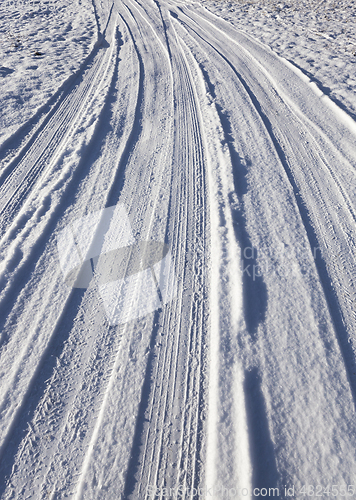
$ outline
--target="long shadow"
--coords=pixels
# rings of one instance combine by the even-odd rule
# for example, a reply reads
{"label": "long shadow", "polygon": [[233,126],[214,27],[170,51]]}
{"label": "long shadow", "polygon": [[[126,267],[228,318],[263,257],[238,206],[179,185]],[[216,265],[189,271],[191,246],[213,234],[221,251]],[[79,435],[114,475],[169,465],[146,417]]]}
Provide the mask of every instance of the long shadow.
{"label": "long shadow", "polygon": [[[138,139],[142,130],[142,109],[141,109],[144,97],[144,85],[145,71],[143,61],[135,40],[135,38],[128,23],[120,13],[120,16],[130,35],[137,55],[139,66],[139,82],[138,93],[133,125],[117,168],[116,174],[107,197],[106,208],[115,205],[119,200],[124,182],[124,175],[125,167],[129,159],[133,146]],[[133,18],[134,20],[134,17],[129,7],[125,6]]]}
{"label": "long shadow", "polygon": [[[0,460],[0,496],[4,493],[6,486],[6,480],[10,475],[21,442],[28,430],[28,423],[32,419],[46,387],[46,381],[52,376],[56,361],[63,351],[65,341],[69,338],[70,332],[84,295],[85,290],[73,289],[59,321],[42,356],[31,383],[24,397],[24,404],[12,422],[8,438],[2,449]],[[54,245],[54,236],[59,221],[69,206],[75,206],[78,187],[86,176],[92,164],[100,157],[102,146],[107,135],[111,130],[112,106],[116,98],[115,83],[120,59],[117,55],[113,77],[109,90],[107,99],[101,111],[96,130],[91,141],[81,159],[63,196],[66,202],[57,206],[43,234],[37,241],[32,248],[33,257],[20,276],[16,278],[8,298],[3,304],[8,311],[12,309],[25,283],[29,282],[34,271],[39,257],[44,253],[49,242]],[[8,315],[3,315],[1,322],[1,327],[5,324]],[[117,30],[117,44],[121,45],[121,36]]]}
{"label": "long shadow", "polygon": [[[139,470],[140,462],[140,453],[143,442],[144,432],[146,420],[145,413],[149,406],[150,394],[151,394],[152,378],[151,374],[156,362],[156,354],[154,348],[156,344],[159,325],[152,330],[150,342],[150,347],[142,389],[140,403],[138,409],[137,417],[133,441],[131,449],[131,457],[128,465],[123,496],[123,500],[128,499],[133,492],[137,483],[136,476]],[[158,325],[161,310],[157,310],[154,314],[153,324]]]}
{"label": "long shadow", "polygon": [[279,474],[277,468],[273,443],[270,434],[267,417],[267,412],[264,397],[261,388],[261,378],[257,368],[254,368],[250,371],[245,371],[244,389],[249,437],[251,460],[253,469],[252,476],[252,489],[258,488],[259,490],[266,489],[268,493],[262,497],[267,498],[276,498],[277,495],[273,495],[273,490],[268,490],[279,487],[280,482]]}
{"label": "long shadow", "polygon": [[[85,178],[88,173],[91,166],[101,155],[101,150],[106,136],[112,130],[110,124],[113,116],[112,105],[116,99],[116,93],[115,89],[116,79],[114,76],[109,88],[108,97],[104,104],[98,119],[98,124],[91,140],[85,151],[82,155],[77,167],[72,175],[71,180],[67,187],[67,191],[63,195],[63,199],[66,203],[59,203],[53,213],[44,233],[36,242],[31,249],[31,253],[33,257],[21,274],[14,278],[11,289],[8,294],[1,303],[3,311],[11,311],[22,290],[31,277],[37,264],[37,260],[43,253],[53,234],[55,233],[58,222],[64,214],[68,207],[75,206],[78,186]],[[0,318],[0,331],[3,331],[8,315],[3,312]],[[118,54],[113,75],[117,75],[120,59]],[[120,47],[123,42],[119,31],[117,31],[117,43]],[[3,337],[0,343],[2,346]]]}
{"label": "long shadow", "polygon": [[10,476],[20,444],[28,432],[28,424],[32,419],[35,413],[37,407],[45,391],[47,380],[51,378],[58,358],[63,350],[65,341],[68,339],[72,325],[76,316],[86,290],[73,289],[66,306],[62,313],[62,320],[58,323],[49,343],[42,357],[32,381],[24,397],[25,403],[11,423],[11,427],[8,433],[8,439],[4,444],[0,464],[0,496],[5,492],[7,480]]}
{"label": "long shadow", "polygon": [[[333,323],[341,353],[342,355],[355,406],[356,408],[356,361],[352,345],[349,341],[348,329],[344,321],[342,310],[338,299],[337,294],[332,285],[332,281],[329,275],[326,262],[321,253],[318,251],[315,257],[315,262],[318,275],[323,288],[324,294]],[[247,93],[256,110],[260,116],[269,135],[293,190],[296,203],[312,250],[320,248],[317,235],[314,228],[306,205],[305,205],[298,186],[283,149],[279,143],[274,132],[274,127],[267,116],[263,111],[257,98],[243,77],[237,70],[227,57],[207,41],[198,33],[187,25],[185,25],[222,57],[231,68]]]}
{"label": "long shadow", "polygon": [[[259,324],[264,321],[267,308],[267,288],[263,279],[262,267],[258,260],[258,252],[251,242],[247,229],[247,222],[245,214],[243,196],[247,191],[248,187],[246,178],[248,169],[251,164],[247,159],[244,163],[236,150],[234,144],[233,130],[229,118],[222,108],[216,100],[215,104],[221,124],[223,128],[226,142],[228,147],[233,168],[233,175],[235,191],[239,199],[241,208],[237,209],[232,212],[236,238],[241,247],[241,258],[240,263],[243,280],[243,299],[244,317],[247,329],[253,340],[255,340],[258,327]],[[200,68],[213,98],[216,99],[215,86],[212,83],[207,72],[201,64]]]}
{"label": "long shadow", "polygon": [[269,119],[263,111],[258,100],[241,75],[234,68],[234,70],[249,96],[261,118],[268,132],[294,193],[294,198],[307,235],[310,247],[313,252],[315,265],[328,307],[344,363],[355,407],[356,407],[356,361],[352,345],[347,338],[349,338],[347,326],[344,321],[343,315],[336,291],[332,285],[332,280],[329,274],[326,261],[321,252],[315,252],[315,250],[323,246],[319,244],[318,238],[309,214],[308,208],[305,204],[284,151],[277,139],[274,132],[274,128]]}
{"label": "long shadow", "polygon": [[172,55],[171,51],[170,44],[167,31],[167,26],[163,16],[162,10],[158,0],[154,0],[154,3],[157,5],[160,15],[164,31],[167,49],[169,54],[169,58],[171,62],[172,60]]}
{"label": "long shadow", "polygon": [[[138,480],[137,476],[141,467],[142,449],[146,435],[146,426],[149,425],[145,416],[147,410],[150,406],[150,401],[153,379],[152,374],[156,365],[157,361],[156,355],[153,348],[157,345],[158,326],[152,332],[150,343],[150,351],[143,383],[141,395],[133,441],[131,449],[131,455],[127,470],[124,490],[122,498],[126,500],[134,494]],[[199,458],[202,455],[203,441],[200,437],[203,433],[205,422],[201,418],[197,425],[197,442],[196,453]],[[164,30],[166,42],[170,58],[172,58],[167,26],[160,6],[157,0],[153,0],[159,9]],[[202,476],[203,462],[198,460],[195,471],[194,483],[197,487],[200,483],[199,478]],[[167,216],[167,234],[168,230],[170,209],[174,195],[172,191],[172,185]],[[204,390],[199,391],[199,407],[202,408],[204,404]],[[204,341],[200,358],[202,366],[205,366],[204,355]],[[158,319],[161,312],[156,310],[153,324],[158,324]],[[205,381],[202,376],[201,381],[201,387]],[[188,253],[187,248],[185,248],[186,256]],[[140,55],[140,68],[142,64]],[[144,74],[142,66],[142,75]],[[188,239],[186,245],[188,248]],[[189,262],[189,257],[186,258]]]}

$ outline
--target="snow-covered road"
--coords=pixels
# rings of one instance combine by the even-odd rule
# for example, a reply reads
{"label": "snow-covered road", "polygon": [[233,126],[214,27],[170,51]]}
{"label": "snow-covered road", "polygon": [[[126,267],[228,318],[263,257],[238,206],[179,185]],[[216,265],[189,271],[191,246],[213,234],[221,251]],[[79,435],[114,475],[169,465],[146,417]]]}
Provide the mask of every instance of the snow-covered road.
{"label": "snow-covered road", "polygon": [[41,499],[256,498],[281,498],[313,496],[342,498],[356,495],[356,258],[356,123],[296,67],[253,38],[197,4],[174,0],[102,0],[93,3],[99,38],[79,69],[38,112],[0,145],[0,309],[0,496],[5,499]]}

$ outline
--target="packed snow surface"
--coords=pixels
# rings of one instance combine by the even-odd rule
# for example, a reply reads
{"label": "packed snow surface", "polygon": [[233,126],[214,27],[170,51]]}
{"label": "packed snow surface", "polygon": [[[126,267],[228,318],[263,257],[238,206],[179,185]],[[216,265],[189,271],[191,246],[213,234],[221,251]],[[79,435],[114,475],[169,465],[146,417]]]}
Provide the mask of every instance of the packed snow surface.
{"label": "packed snow surface", "polygon": [[96,0],[5,0],[0,7],[2,47],[0,137],[0,495],[4,499],[54,499],[247,498],[352,498],[356,496],[356,172],[356,73],[355,2],[338,1]]}
{"label": "packed snow surface", "polygon": [[348,0],[294,0],[290,1],[270,0],[234,0],[230,1],[210,0],[202,0],[202,4],[220,16],[232,23],[237,28],[254,36],[267,45],[276,53],[292,62],[303,70],[324,92],[355,117],[356,113],[356,2]]}

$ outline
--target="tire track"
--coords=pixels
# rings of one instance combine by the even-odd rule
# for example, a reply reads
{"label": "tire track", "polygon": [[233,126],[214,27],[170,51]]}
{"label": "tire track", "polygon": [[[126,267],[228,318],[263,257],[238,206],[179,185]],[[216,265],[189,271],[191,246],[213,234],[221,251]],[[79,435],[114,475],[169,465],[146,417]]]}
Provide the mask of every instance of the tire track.
{"label": "tire track", "polygon": [[[30,410],[30,413],[35,410],[36,406],[35,402],[40,400],[41,394],[38,390],[38,386],[42,387],[41,386],[42,382],[38,383],[40,378],[44,384],[48,377],[46,374],[50,374],[54,366],[55,358],[53,358],[53,352],[60,352],[62,347],[61,347],[66,338],[62,334],[56,338],[56,332],[62,330],[63,326],[61,322],[61,317],[56,318],[56,325],[53,333],[52,330],[52,335],[48,345],[47,345],[46,349],[42,355],[42,363],[40,362],[37,370],[38,374],[35,373],[34,377],[37,382],[32,384],[33,385],[36,396],[32,390],[33,399],[31,403],[33,410]],[[62,318],[64,315],[64,322],[68,323],[68,318],[73,317],[73,320],[79,307],[80,299],[77,306],[71,306],[72,311],[66,319],[65,311],[69,312],[68,309],[72,298],[73,300],[73,294],[70,294],[66,299],[62,314]],[[91,193],[92,195],[93,188],[97,187],[96,178],[92,179],[94,186],[92,184],[92,189],[84,193],[90,198]],[[13,417],[12,427],[15,428],[19,421],[20,417]],[[27,410],[22,411],[21,406],[17,412],[18,415],[25,414]],[[46,363],[43,361],[43,357],[47,351],[48,355]],[[55,282],[54,289],[57,285],[58,288],[58,280],[63,281],[60,276]],[[99,177],[100,181],[99,184],[103,183],[105,186],[105,175],[103,179]],[[70,327],[65,327],[63,332],[70,332]],[[17,440],[21,440],[22,434],[18,433]],[[43,364],[47,367],[41,371],[40,369]],[[49,300],[53,299],[53,291],[50,295]],[[65,394],[66,390],[64,388],[61,394]],[[123,149],[121,147],[117,148],[119,152]],[[52,232],[51,228],[49,228],[47,223],[47,228]],[[115,65],[113,70],[117,69],[117,66]],[[100,171],[98,171],[96,175],[100,175]],[[56,262],[55,269],[59,268],[58,267]],[[63,286],[59,285],[59,289],[63,288]],[[7,460],[7,464],[11,463],[11,461]],[[31,341],[36,341],[33,337]],[[26,486],[31,487],[30,483]],[[120,122],[120,117],[118,117],[118,121]],[[31,393],[31,384],[29,390]],[[24,423],[26,429],[26,420]],[[56,208],[58,209],[58,206],[61,207],[59,204]],[[85,158],[83,158],[83,159],[85,163]],[[70,201],[70,199],[66,201]]]}
{"label": "tire track", "polygon": [[[0,190],[0,197],[1,231],[5,231],[9,220],[13,220],[31,191],[42,175],[45,175],[46,171],[51,171],[65,149],[70,137],[73,136],[82,118],[90,109],[96,96],[100,93],[101,87],[100,82],[104,80],[105,74],[109,68],[112,50],[102,50],[98,47],[80,76],[69,91],[47,118],[18,156],[10,164],[6,169],[6,177],[2,179]],[[110,25],[109,32],[106,28],[104,32],[111,40],[113,27],[109,24],[112,13],[112,8],[109,15],[107,29]],[[100,44],[107,44],[106,40]]]}
{"label": "tire track", "polygon": [[[311,241],[310,245],[312,249],[319,247],[318,242],[326,241],[321,229],[312,229],[318,228],[320,215],[315,214],[311,217],[308,212],[316,210],[310,192],[302,188],[309,185],[313,186],[317,193],[316,198],[321,205],[318,213],[330,218],[326,222],[327,234],[329,230],[335,232],[332,227],[341,227],[343,231],[343,240],[350,256],[353,254],[355,246],[354,239],[349,237],[356,220],[355,208],[343,185],[332,167],[334,161],[334,154],[344,164],[343,168],[353,168],[349,160],[334,146],[332,142],[300,109],[279,87],[275,80],[262,65],[239,44],[236,40],[232,40],[242,51],[251,61],[262,73],[277,94],[276,99],[271,99],[259,86],[260,103],[257,98],[258,90],[252,90],[256,85],[256,79],[249,73],[249,81],[244,80],[239,72],[233,68],[237,76],[241,79],[243,86],[261,117],[275,145],[295,193],[295,198]],[[350,328],[354,321],[355,311],[350,308],[352,301],[345,306],[345,302],[337,296],[332,297],[330,293],[330,285],[334,282],[340,284],[334,290],[348,288],[353,279],[347,279],[343,284],[338,281],[343,274],[340,268],[334,271],[328,271],[331,262],[337,260],[338,252],[333,252],[325,262],[319,261],[322,270],[321,282],[324,283],[325,295],[330,303],[331,314],[336,314],[335,323],[339,329],[345,324]],[[292,116],[288,123],[298,122],[299,126],[296,133],[291,126],[284,126],[288,120],[284,121],[283,126],[274,119],[273,115],[268,116],[267,109],[278,106],[282,106],[285,113]],[[344,209],[340,211],[344,218],[338,217],[336,222],[329,212],[328,207],[337,206],[337,202],[333,200],[332,190],[335,194],[335,200],[340,201],[341,194]],[[295,148],[295,134],[300,137],[303,153]],[[302,174],[298,178],[299,170],[292,165],[304,164]],[[331,177],[327,188],[321,189],[327,178],[325,172]],[[344,338],[354,337],[354,331],[343,333]],[[346,223],[344,219],[347,211],[353,220]],[[319,163],[319,168],[313,171],[308,165]],[[324,254],[330,252],[325,243],[320,245],[324,247]],[[348,267],[355,268],[349,258]],[[323,142],[323,149],[317,144]],[[341,340],[347,350],[348,346]],[[303,207],[306,201],[307,210]],[[320,235],[312,234],[316,231]],[[319,173],[321,169],[323,178]],[[304,159],[309,157],[309,162]],[[354,291],[351,296],[356,296]],[[287,137],[285,130],[289,132]]]}
{"label": "tire track", "polygon": [[[355,438],[354,408],[350,388],[356,387],[354,347],[346,341],[353,331],[354,269],[353,261],[355,213],[350,189],[344,181],[353,164],[320,124],[315,124],[305,109],[288,96],[287,70],[268,70],[263,47],[253,52],[253,40],[216,21],[207,13],[171,0],[108,2],[95,15],[101,23],[117,18],[122,37],[112,35],[112,56],[101,54],[69,96],[72,108],[65,108],[62,98],[18,157],[13,206],[5,202],[3,214],[16,215],[2,239],[3,253],[9,252],[1,281],[10,280],[0,296],[5,311],[0,358],[8,373],[2,372],[3,460],[0,475],[4,498],[54,498],[69,495],[78,498],[152,498],[152,489],[158,488],[156,498],[165,498],[162,488],[182,488],[187,499],[193,496],[190,488],[280,487],[305,481],[353,482]],[[178,279],[178,297],[146,317],[118,326],[108,324],[94,278],[86,291],[64,290],[54,243],[58,231],[75,219],[118,203],[125,204],[135,238],[169,243]],[[107,93],[94,131],[86,136],[79,113],[100,101],[100,92]],[[260,266],[261,275],[247,280],[239,261],[247,246],[255,254],[251,266]],[[80,161],[67,162],[60,157],[77,139],[81,139]],[[275,255],[278,243],[287,251],[284,260]],[[316,258],[312,251],[318,246],[329,251]],[[334,467],[341,448],[343,453],[342,468]],[[26,156],[33,162],[31,172],[23,168]],[[11,182],[9,170],[3,172],[4,185]],[[107,69],[105,82],[100,80],[99,68]],[[335,173],[334,160],[340,161],[342,172]],[[66,179],[55,173],[64,164]],[[226,495],[217,489],[213,497],[224,499]],[[262,258],[272,267],[262,269]],[[299,243],[303,254],[294,251]],[[43,207],[33,209],[40,199]]]}
{"label": "tire track", "polygon": [[[253,108],[269,137],[294,193],[294,200],[308,238],[311,256],[318,247],[330,248],[330,243],[342,240],[348,245],[347,237],[353,225],[353,209],[345,190],[340,193],[340,184],[334,176],[326,182],[327,174],[331,174],[330,159],[326,162],[325,155],[316,144],[317,139],[312,132],[315,128],[308,129],[290,104],[290,101],[271,84],[273,79],[267,73],[240,42],[229,36],[229,40],[239,48],[239,54],[233,53],[225,39],[226,34],[209,21],[204,31],[204,20],[191,11],[185,22],[186,9],[182,7],[180,21],[195,40],[200,40],[194,49],[195,53],[201,52],[201,41],[207,47],[205,56],[199,54],[198,59],[204,71],[209,57],[217,64],[218,59],[211,55],[212,51],[218,54],[235,75],[236,80],[240,82],[240,91],[247,95],[246,105],[237,109],[246,111],[249,106]],[[322,258],[318,257],[314,266],[325,297],[329,312],[333,320],[333,333],[337,340],[352,391],[355,385],[355,361],[351,346],[347,341],[349,334],[344,323],[352,328],[353,320],[349,319],[344,322],[341,316],[342,300],[333,296],[335,290],[339,291],[350,287],[350,280],[346,279],[342,285],[339,280],[344,277],[341,268],[332,271],[333,259],[323,253]],[[340,204],[340,195],[345,195],[343,206],[338,212],[343,216],[339,224],[329,210],[336,198]],[[231,103],[219,93],[219,99],[223,109],[232,110]],[[239,124],[239,128],[235,128],[242,136],[250,127]],[[286,475],[279,482],[296,481]],[[354,268],[352,262],[347,262],[348,273]],[[253,147],[246,145],[246,152],[253,151]],[[235,140],[238,144],[241,140],[235,132]],[[280,429],[274,431],[283,434]],[[219,82],[219,75],[214,81]],[[330,283],[335,283],[331,290]],[[260,250],[264,246],[257,245]],[[192,23],[189,15],[194,18]]]}
{"label": "tire track", "polygon": [[[186,367],[188,362],[187,343],[191,342],[191,346],[195,346],[195,339],[189,331],[185,331],[184,324],[188,314],[197,314],[191,311],[190,299],[184,304],[178,304],[177,308],[171,309],[166,306],[162,317],[164,336],[164,340],[157,336],[156,329],[152,332],[151,347],[155,345],[157,339],[161,345],[155,347],[147,365],[146,372],[137,419],[138,423],[133,441],[133,447],[130,454],[133,458],[128,467],[128,471],[133,471],[126,480],[125,496],[131,495],[135,496],[136,488],[140,488],[144,495],[145,487],[156,480],[160,483],[170,477],[172,461],[179,463],[179,450],[168,456],[162,445],[170,440],[173,432],[169,427],[172,420],[172,412],[171,405],[175,405],[177,417],[180,408],[184,408],[184,404],[178,403],[180,393],[186,391],[184,381],[188,375]],[[185,269],[184,260],[186,253],[185,249],[187,242],[192,241],[190,234],[194,232],[193,227],[187,224],[187,208],[190,204],[186,186],[194,186],[192,182],[183,181],[186,175],[184,170],[176,174],[178,150],[173,156],[173,165],[166,170],[172,178],[173,182],[169,188],[170,200],[165,209],[169,211],[166,233],[171,234],[172,248],[177,257],[178,267],[178,275],[189,274],[190,265]],[[144,24],[145,20],[139,14],[134,5],[130,3],[130,10],[145,40],[149,39],[147,29]],[[111,484],[107,494],[115,488],[119,464],[116,463],[108,478],[103,477],[100,481],[103,489],[105,484]],[[181,429],[185,421],[179,418],[176,426],[176,437],[180,440]],[[180,146],[184,140],[189,144],[188,132],[184,131],[184,138],[174,147],[180,151]],[[146,416],[154,416],[147,427],[140,424]],[[146,443],[140,452],[136,447],[141,439]],[[87,483],[93,474],[91,465],[87,470]],[[88,486],[82,485],[77,496],[83,495]],[[183,198],[173,199],[176,187]],[[166,390],[163,385],[163,381],[168,381],[170,389]],[[135,472],[140,470],[139,476],[135,478]],[[191,417],[187,409],[188,422]],[[183,244],[178,240],[184,238]],[[158,359],[153,355],[157,352]],[[185,116],[190,116],[187,110]],[[179,201],[184,199],[183,204]],[[178,473],[174,472],[175,478]],[[191,169],[189,176],[193,173]]]}
{"label": "tire track", "polygon": [[[228,491],[232,488],[250,487],[250,464],[245,426],[246,410],[240,381],[236,376],[241,369],[239,361],[240,354],[237,344],[242,326],[242,276],[239,268],[240,248],[234,229],[234,211],[231,206],[230,192],[233,187],[233,178],[229,171],[232,163],[231,152],[224,147],[225,137],[218,109],[212,108],[206,96],[206,81],[195,59],[184,41],[179,39],[188,61],[197,95],[201,123],[204,124],[204,142],[208,157],[207,170],[209,181],[209,198],[212,224],[211,231],[211,244],[213,250],[211,276],[211,318],[209,395],[205,394],[204,398],[209,400],[207,424],[205,429],[206,453],[204,468],[204,482],[200,485],[203,492],[212,491],[215,496],[222,486]],[[235,411],[234,404],[238,405],[238,419],[234,420]],[[229,400],[229,413],[225,406]],[[172,16],[177,19],[172,11]],[[238,398],[236,392],[240,393]]]}
{"label": "tire track", "polygon": [[[319,216],[310,217],[309,212],[313,204],[309,201],[306,209],[304,199],[308,196],[301,194],[301,186],[310,185],[317,194],[316,199],[323,205],[319,212],[327,214],[329,205],[324,201],[325,193],[321,188],[323,182],[315,176],[312,170],[308,170],[306,180],[297,179],[296,172],[292,165],[301,164],[307,165],[308,161],[301,159],[302,155],[299,151],[298,156],[292,139],[294,133],[290,133],[287,140],[285,136],[285,131],[289,127],[283,127],[270,119],[265,112],[268,107],[276,107],[276,103],[265,95],[263,105],[258,100],[250,85],[253,84],[251,77],[249,85],[223,53],[211,45],[230,66],[240,80],[242,85],[262,120],[284,167],[295,194],[295,199],[305,225],[306,231],[309,236],[311,250],[318,248],[318,241],[324,241],[323,238],[317,237],[313,227]],[[301,138],[301,144],[313,143],[316,153],[311,150],[305,152],[305,156],[309,157],[311,164],[319,163],[323,172],[327,171],[337,187],[337,191],[342,195],[345,209],[342,213],[349,212],[351,217],[355,220],[355,210],[348,195],[327,161],[315,138],[306,127],[300,116],[294,116],[300,124],[299,134]],[[343,227],[346,244],[351,255],[353,248],[346,237],[350,231],[345,225],[344,221],[340,220],[338,224],[333,223],[330,217],[326,224],[328,231],[323,231],[326,233],[336,225]],[[331,296],[328,290],[333,280],[330,277],[324,288],[326,297]],[[342,323],[352,323],[352,321],[342,321],[338,318],[335,322],[340,328]],[[318,262],[326,273],[327,263]],[[285,99],[287,108],[291,103],[290,99]],[[282,103],[283,99],[278,96],[277,100]],[[317,130],[317,126],[313,125],[312,129]],[[310,123],[305,116],[306,123]],[[294,123],[291,118],[289,123]],[[332,312],[336,307],[331,307]],[[349,226],[354,225],[350,222]],[[268,78],[273,81],[272,77]],[[290,158],[294,154],[294,158]]]}
{"label": "tire track", "polygon": [[[136,17],[133,14],[132,10],[133,6],[132,5],[130,10],[129,8],[128,11],[134,20],[137,25],[137,29],[135,25],[135,30],[138,29],[138,34],[139,32],[145,41],[148,38],[146,34],[147,32],[142,23],[138,21]],[[110,489],[115,488],[115,482],[117,479],[114,474],[116,469],[117,472],[118,464],[115,464],[114,471],[111,471],[110,474],[112,480],[108,483],[109,479],[104,477],[100,480],[100,484],[110,484]],[[146,403],[145,403],[147,395],[143,392],[141,398],[142,398],[138,412],[139,412],[138,417],[138,421],[140,421],[140,414],[145,411]],[[143,391],[144,391],[147,384],[149,387],[149,376],[151,368],[151,357],[150,357],[147,365],[146,372],[146,376],[145,381],[143,387]],[[78,490],[77,496],[81,496],[85,490],[86,486],[82,480]],[[156,339],[156,329],[152,331],[150,343],[151,349],[154,344]],[[90,476],[94,472],[88,472],[90,469],[90,464],[88,464],[84,469],[83,475],[85,476],[86,471],[90,478]],[[141,432],[140,426],[138,426],[136,430],[135,436],[140,436]],[[140,153],[140,147],[139,141],[135,148]],[[95,432],[93,445],[91,445],[91,449],[93,447],[97,438],[96,434]],[[149,63],[146,55],[145,63],[149,68]],[[138,208],[142,210],[144,208],[144,204],[141,204]],[[132,456],[135,456],[136,451],[133,447]],[[168,324],[168,332],[169,331],[174,330]],[[138,437],[134,437],[133,440],[134,444],[137,441]],[[136,36],[137,44],[140,39],[140,36]],[[170,322],[170,313],[166,313],[168,314],[168,323]],[[120,356],[115,363],[116,366],[119,362]],[[107,390],[107,395],[112,388],[111,387]],[[128,469],[132,469],[132,466],[129,466]],[[176,248],[174,243],[172,248]],[[114,369],[114,374],[118,370]],[[101,419],[98,423],[102,424]],[[151,221],[148,225],[149,226],[151,225]],[[125,487],[130,489],[130,486]],[[85,460],[90,460],[90,457],[87,459]],[[143,43],[140,41],[140,45]],[[162,184],[162,190],[164,189]],[[103,410],[105,407],[103,404]],[[161,47],[166,50],[163,46]],[[173,235],[173,240],[175,237]],[[132,21],[129,22],[132,24]],[[85,477],[82,479],[86,479]],[[142,35],[145,34],[145,36]]]}
{"label": "tire track", "polygon": [[[41,179],[42,186],[32,190],[31,194],[25,205],[18,215],[13,217],[1,242],[1,253],[3,257],[0,281],[3,286],[0,300],[7,300],[7,307],[12,297],[16,298],[17,294],[11,292],[17,283],[22,280],[20,276],[29,265],[35,252],[36,246],[27,253],[24,250],[24,243],[30,239],[29,235],[36,232],[36,225],[43,220],[43,215],[49,212],[50,199],[55,196],[72,177],[77,177],[81,174],[74,171],[72,161],[63,168],[63,152],[66,148],[75,150],[74,141],[78,149],[83,146],[83,139],[78,139],[78,133],[74,128],[86,127],[87,121],[77,109],[85,110],[97,103],[100,92],[106,92],[106,88],[113,75],[109,76],[116,64],[111,64],[117,57],[115,50],[101,50],[103,55],[98,54],[98,61],[89,70],[88,78],[84,78],[83,82],[70,91],[66,98],[62,100],[59,113],[60,129],[68,128],[68,124],[62,117],[72,115],[72,126],[69,126],[71,133],[67,130],[60,145],[49,153],[54,159],[46,169],[49,179]],[[56,128],[53,113],[49,120],[54,123],[47,134],[47,124],[43,123],[35,141],[24,149],[32,158],[36,165],[36,156],[33,152],[43,150],[46,155],[46,148],[40,135],[52,135],[52,128]],[[51,229],[37,233],[37,238],[48,239]],[[87,138],[83,132],[84,142],[89,143],[92,138],[89,131]],[[114,41],[116,36],[111,25],[108,32]],[[6,218],[3,213],[2,221],[4,228],[7,224]],[[89,86],[92,90],[85,95]],[[16,165],[13,165],[13,169],[16,175]],[[24,166],[24,161],[20,161],[20,165]],[[73,107],[69,103],[74,100]],[[99,104],[104,106],[105,100]],[[73,108],[78,112],[73,114]],[[101,67],[102,73],[97,72]],[[63,108],[69,107],[68,112]],[[81,97],[85,102],[80,102]],[[98,85],[95,89],[95,81]],[[32,238],[36,241],[36,235]],[[95,66],[96,72],[92,71]],[[93,112],[94,119],[97,118]]]}

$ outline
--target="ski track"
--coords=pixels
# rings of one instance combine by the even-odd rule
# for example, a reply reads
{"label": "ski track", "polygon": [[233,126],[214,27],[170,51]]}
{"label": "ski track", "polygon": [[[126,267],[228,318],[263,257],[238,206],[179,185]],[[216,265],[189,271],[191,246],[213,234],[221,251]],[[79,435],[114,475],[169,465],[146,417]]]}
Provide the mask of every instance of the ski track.
{"label": "ski track", "polygon": [[[356,178],[355,123],[294,65],[200,6],[174,0],[135,0],[92,2],[98,29],[98,43],[76,76],[70,79],[35,117],[35,125],[26,124],[3,145],[0,152],[4,165],[0,172],[1,335],[0,454],[0,494],[2,498],[153,498],[166,498],[163,488],[212,488],[216,499],[226,499],[224,489],[245,488],[250,499],[254,488],[279,488],[283,499],[284,485],[351,484],[355,483],[355,405],[356,399],[355,264]],[[165,241],[171,249],[178,283],[176,298],[153,313],[119,326],[108,325],[95,276],[86,290],[70,289],[63,282],[56,249],[57,234],[71,221],[120,202],[126,207],[135,239]],[[186,489],[182,498],[194,497]]]}

